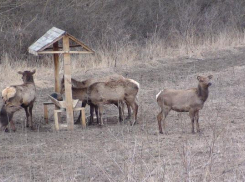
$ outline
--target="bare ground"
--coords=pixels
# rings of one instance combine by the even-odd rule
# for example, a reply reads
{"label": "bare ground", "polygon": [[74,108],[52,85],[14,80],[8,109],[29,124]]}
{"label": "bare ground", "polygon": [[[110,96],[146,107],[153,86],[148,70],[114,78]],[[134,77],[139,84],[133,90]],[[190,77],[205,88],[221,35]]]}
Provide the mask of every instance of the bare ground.
{"label": "bare ground", "polygon": [[[92,125],[83,130],[80,126],[76,126],[75,131],[71,132],[64,130],[57,133],[54,129],[52,109],[50,106],[50,123],[46,125],[43,119],[43,113],[42,102],[47,101],[47,94],[53,92],[53,74],[50,70],[41,78],[42,73],[37,71],[36,80],[38,96],[34,109],[34,120],[38,131],[32,131],[24,127],[25,116],[23,110],[15,114],[14,118],[16,122],[17,133],[0,133],[0,181],[143,181],[245,181],[245,125],[244,121],[245,113],[245,47],[239,47],[231,50],[215,51],[204,54],[202,59],[187,58],[169,59],[162,59],[136,63],[133,67],[120,66],[120,68],[95,69],[85,71],[75,70],[74,77],[82,80],[94,76],[102,76],[115,72],[138,81],[141,85],[138,100],[140,106],[138,124],[132,127],[128,121],[118,124],[117,109],[113,106],[107,106],[104,117],[106,125],[102,128],[96,125]],[[191,124],[187,113],[170,112],[166,120],[168,135],[159,135],[156,118],[159,109],[156,103],[155,95],[163,88],[175,88],[186,89],[197,85],[196,76],[214,74],[213,83],[210,89],[210,95],[203,109],[200,113],[200,120],[201,134],[191,134]],[[9,84],[2,79],[1,89]],[[19,78],[16,83],[21,83]],[[62,115],[63,121],[66,116]]]}

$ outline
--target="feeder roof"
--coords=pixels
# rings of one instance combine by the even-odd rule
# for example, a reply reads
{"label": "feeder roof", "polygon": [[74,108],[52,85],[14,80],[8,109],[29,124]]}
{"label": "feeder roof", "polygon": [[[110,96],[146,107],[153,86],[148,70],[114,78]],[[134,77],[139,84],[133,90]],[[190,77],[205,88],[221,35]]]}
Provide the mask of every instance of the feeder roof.
{"label": "feeder roof", "polygon": [[[77,47],[81,47],[86,50],[84,51],[69,51],[69,53],[91,53],[95,52],[83,43],[65,31],[57,28],[55,27],[54,27],[49,30],[41,37],[28,48],[29,53],[33,54],[37,56],[39,54],[45,54],[55,53],[55,51],[46,51],[44,50],[48,48],[51,46],[56,42],[57,42],[64,37],[62,36],[67,36],[78,45],[74,46]],[[68,52],[60,51],[56,51],[58,53],[66,53]]]}

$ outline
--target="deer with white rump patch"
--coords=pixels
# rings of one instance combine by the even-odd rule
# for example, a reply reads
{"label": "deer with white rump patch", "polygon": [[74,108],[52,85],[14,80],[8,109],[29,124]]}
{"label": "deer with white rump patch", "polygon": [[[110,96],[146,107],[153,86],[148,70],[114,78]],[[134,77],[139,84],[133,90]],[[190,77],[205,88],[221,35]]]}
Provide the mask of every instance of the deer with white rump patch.
{"label": "deer with white rump patch", "polygon": [[137,94],[139,90],[140,86],[139,83],[132,79],[125,78],[115,81],[103,82],[99,82],[95,83],[88,87],[88,101],[92,103],[94,105],[98,107],[100,122],[101,125],[103,125],[102,115],[103,113],[103,109],[104,105],[109,104],[122,103],[124,102],[132,108],[133,112],[133,123],[131,120],[131,125],[133,125],[137,119],[138,105],[136,101]]}
{"label": "deer with white rump patch", "polygon": [[[83,107],[85,107],[87,103],[88,104],[90,105],[90,115],[91,115],[89,124],[93,123],[93,113],[95,110],[97,118],[97,123],[99,123],[98,110],[98,106],[97,106],[90,102],[88,102],[88,98],[87,93],[89,87],[94,84],[100,82],[108,83],[109,82],[116,82],[121,80],[126,80],[128,81],[132,79],[127,79],[120,75],[114,74],[104,77],[96,78],[91,78],[86,80],[80,81],[78,81],[72,78],[71,80],[72,88],[72,93],[73,99],[78,99],[82,101],[83,101],[82,106]],[[110,104],[114,104],[118,106],[119,110],[119,120],[122,121],[124,116],[123,107],[124,106],[123,101],[119,100],[115,101],[111,101]],[[61,81],[61,93],[63,96],[65,91],[64,80],[64,76]],[[128,109],[128,115],[129,119],[131,117],[131,113],[130,106],[128,102],[126,102]],[[81,113],[80,114],[75,124],[80,123]]]}
{"label": "deer with white rump patch", "polygon": [[29,122],[32,130],[33,129],[34,129],[32,121],[32,112],[33,106],[36,96],[36,89],[33,77],[33,75],[35,72],[35,70],[31,71],[25,71],[23,72],[19,71],[18,73],[22,75],[22,79],[24,83],[21,85],[15,85],[5,88],[2,92],[2,96],[4,103],[1,109],[0,116],[0,127],[6,131],[8,123],[10,122],[11,127],[13,131],[16,131],[14,123],[12,119],[15,112],[20,109],[23,108],[25,109],[27,119],[26,126],[29,127]]}
{"label": "deer with white rump patch", "polygon": [[198,76],[197,79],[199,81],[198,86],[197,88],[193,88],[185,90],[181,90],[167,89],[160,91],[156,96],[157,102],[161,110],[157,117],[159,128],[159,132],[163,134],[162,127],[161,123],[163,119],[163,125],[165,130],[165,120],[169,112],[172,110],[179,112],[189,112],[189,114],[192,124],[192,133],[194,133],[194,123],[196,122],[197,133],[198,132],[200,132],[199,123],[199,110],[203,109],[204,104],[207,99],[209,94],[209,90],[208,89],[211,84],[210,80],[211,80],[213,76],[209,75],[208,77]]}

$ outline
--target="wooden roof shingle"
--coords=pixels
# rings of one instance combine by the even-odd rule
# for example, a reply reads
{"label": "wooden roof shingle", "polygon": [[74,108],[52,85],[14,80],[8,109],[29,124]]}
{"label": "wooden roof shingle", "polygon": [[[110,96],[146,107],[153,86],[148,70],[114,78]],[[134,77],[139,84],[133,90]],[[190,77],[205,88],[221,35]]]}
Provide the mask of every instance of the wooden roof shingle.
{"label": "wooden roof shingle", "polygon": [[54,27],[49,30],[41,37],[34,43],[28,48],[29,53],[36,55],[38,55],[38,51],[41,51],[50,46],[55,42],[61,39],[66,32],[62,30],[55,27]]}
{"label": "wooden roof shingle", "polygon": [[74,37],[63,30],[59,29],[55,27],[53,27],[49,30],[41,37],[28,48],[28,52],[37,56],[40,53],[38,52],[43,53],[42,51],[54,44],[56,42],[63,38],[64,35],[66,35],[73,41],[74,41],[83,48],[89,53],[93,53],[94,51],[80,41],[78,40]]}

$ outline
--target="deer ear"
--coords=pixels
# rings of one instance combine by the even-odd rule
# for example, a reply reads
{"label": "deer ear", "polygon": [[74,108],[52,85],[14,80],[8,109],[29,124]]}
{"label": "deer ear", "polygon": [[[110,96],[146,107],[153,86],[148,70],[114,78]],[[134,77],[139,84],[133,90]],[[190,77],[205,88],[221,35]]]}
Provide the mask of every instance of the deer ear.
{"label": "deer ear", "polygon": [[22,75],[24,73],[21,71],[17,71],[19,72],[17,73]]}
{"label": "deer ear", "polygon": [[213,78],[213,75],[209,75],[208,78],[211,79]]}
{"label": "deer ear", "polygon": [[32,75],[35,74],[36,70],[35,68],[31,73]]}
{"label": "deer ear", "polygon": [[201,80],[201,76],[197,76],[197,80],[200,81]]}

